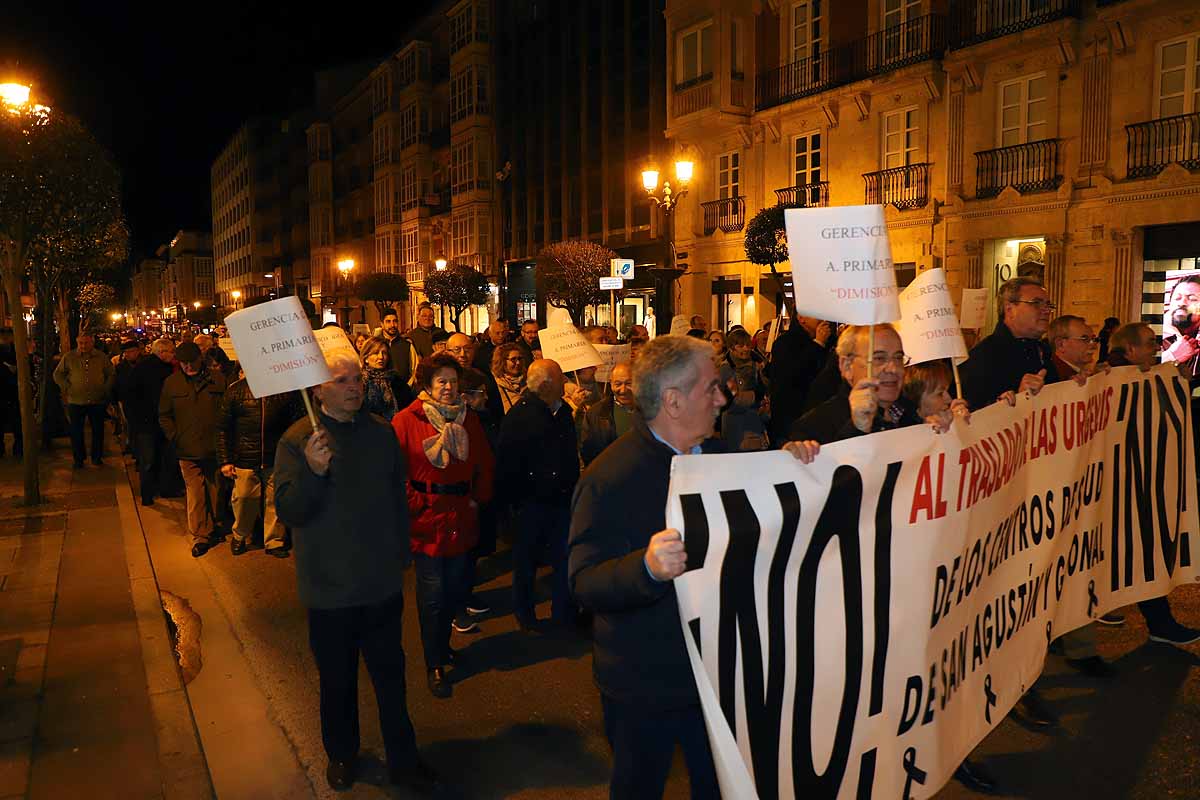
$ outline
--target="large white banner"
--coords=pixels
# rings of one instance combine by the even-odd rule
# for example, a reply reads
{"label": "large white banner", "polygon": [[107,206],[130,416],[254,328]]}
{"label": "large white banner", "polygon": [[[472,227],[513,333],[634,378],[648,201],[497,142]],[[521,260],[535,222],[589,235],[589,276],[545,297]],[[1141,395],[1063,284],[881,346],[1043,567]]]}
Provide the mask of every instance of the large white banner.
{"label": "large white banner", "polygon": [[564,373],[599,365],[603,362],[596,349],[573,324],[543,328],[538,334],[543,358],[556,361]]}
{"label": "large white banner", "polygon": [[852,324],[870,324],[895,321],[899,316],[895,276],[883,206],[866,205],[788,209],[784,212],[797,314]]}
{"label": "large white banner", "polygon": [[947,285],[944,272],[941,268],[932,268],[921,273],[899,296],[901,314],[896,326],[900,334],[905,353],[914,364],[948,357],[959,363],[967,359],[967,350]]}
{"label": "large white banner", "polygon": [[1019,399],[1015,408],[995,404],[939,436],[923,425],[826,445],[810,467],[781,452],[674,458],[667,523],[684,532],[689,571],[675,580],[682,624],[704,710],[724,796],[740,798],[929,798],[1040,675],[1050,641],[1116,607],[1167,593],[1171,587],[1199,580],[1195,473],[1188,388],[1171,366],[1142,373],[1129,366],[1094,377],[1083,387],[1069,381]]}
{"label": "large white banner", "polygon": [[298,298],[294,296],[288,296],[235,312],[224,320],[253,396],[257,398],[312,386],[330,380],[330,373],[324,356]]}

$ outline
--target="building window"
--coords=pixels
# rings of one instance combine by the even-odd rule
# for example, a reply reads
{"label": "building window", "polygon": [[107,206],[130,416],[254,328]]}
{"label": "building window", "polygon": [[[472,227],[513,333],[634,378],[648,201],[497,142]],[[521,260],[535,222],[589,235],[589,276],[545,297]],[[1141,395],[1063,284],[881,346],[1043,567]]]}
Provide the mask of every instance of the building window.
{"label": "building window", "polygon": [[417,206],[419,201],[418,184],[416,170],[416,166],[410,166],[401,173],[401,178],[400,205],[401,211],[407,211]]}
{"label": "building window", "polygon": [[917,162],[920,134],[916,108],[890,112],[884,117],[883,156],[883,168],[888,169],[906,166]]}
{"label": "building window", "polygon": [[1156,117],[1163,118],[1200,111],[1200,36],[1193,34],[1186,38],[1164,43],[1159,47],[1158,58]]}
{"label": "building window", "polygon": [[731,77],[739,80],[744,78],[744,53],[743,34],[744,26],[741,19],[733,18],[730,25],[730,63]]}
{"label": "building window", "polygon": [[475,165],[474,161],[475,145],[474,140],[468,140],[455,146],[452,151],[451,164],[451,193],[455,195],[471,190],[475,188]]}
{"label": "building window", "polygon": [[451,233],[451,257],[457,257],[470,255],[475,252],[474,243],[474,212],[467,212],[455,216],[452,220]]}
{"label": "building window", "polygon": [[1048,135],[1047,106],[1047,79],[1045,73],[1000,84],[999,98],[997,146],[1006,147],[1046,139]]}
{"label": "building window", "polygon": [[719,156],[717,162],[717,175],[718,199],[726,199],[740,196],[740,153],[736,151]]}
{"label": "building window", "polygon": [[924,43],[921,33],[921,26],[915,22],[923,13],[923,0],[885,0],[883,8],[883,32],[884,61],[889,62],[902,58],[921,49]]}
{"label": "building window", "polygon": [[713,25],[710,21],[686,30],[678,35],[676,53],[676,85],[685,86],[711,78],[713,70]]}
{"label": "building window", "polygon": [[450,116],[451,124],[476,113],[489,113],[489,99],[487,68],[480,65],[471,65],[458,70],[451,79]]}
{"label": "building window", "polygon": [[375,166],[377,166],[387,163],[390,157],[391,147],[391,126],[386,124],[376,125],[373,131],[374,159]]}
{"label": "building window", "polygon": [[819,184],[823,179],[823,157],[822,134],[817,132],[796,136],[793,141],[793,164],[794,186],[805,186],[811,184]]}
{"label": "building window", "polygon": [[468,5],[450,19],[450,51],[452,55],[473,42],[488,42],[488,24],[487,7],[484,2],[477,5]]}
{"label": "building window", "polygon": [[430,113],[428,108],[418,103],[412,103],[400,111],[399,128],[400,150],[424,141],[430,129]]}
{"label": "building window", "polygon": [[790,11],[790,47],[792,63],[807,58],[817,58],[824,49],[826,21],[824,0],[799,0],[792,3]]}

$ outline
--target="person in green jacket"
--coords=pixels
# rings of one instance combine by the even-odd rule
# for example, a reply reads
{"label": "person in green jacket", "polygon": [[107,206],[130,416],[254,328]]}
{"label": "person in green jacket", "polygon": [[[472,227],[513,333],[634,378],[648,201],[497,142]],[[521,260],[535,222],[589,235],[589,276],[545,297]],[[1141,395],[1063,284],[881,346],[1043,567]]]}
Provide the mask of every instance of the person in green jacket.
{"label": "person in green jacket", "polygon": [[159,423],[167,440],[174,446],[185,484],[188,529],[192,539],[191,555],[199,558],[223,538],[214,532],[214,517],[217,501],[216,425],[218,408],[226,388],[225,378],[220,372],[207,369],[200,349],[193,342],[183,342],[175,351],[181,370],[172,374],[164,382],[159,401]]}
{"label": "person in green jacket", "polygon": [[95,341],[92,333],[82,332],[77,336],[77,348],[63,355],[53,377],[67,406],[75,468],[83,468],[87,455],[84,444],[84,420],[90,423],[92,434],[91,460],[94,465],[101,466],[104,449],[104,423],[113,385],[115,372],[109,356],[95,348]]}

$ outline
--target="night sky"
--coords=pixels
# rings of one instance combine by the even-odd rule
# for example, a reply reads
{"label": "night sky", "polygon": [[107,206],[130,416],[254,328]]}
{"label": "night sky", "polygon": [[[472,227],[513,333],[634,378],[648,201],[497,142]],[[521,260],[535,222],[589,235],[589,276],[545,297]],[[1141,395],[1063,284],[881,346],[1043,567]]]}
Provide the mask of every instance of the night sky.
{"label": "night sky", "polygon": [[38,101],[76,115],[114,155],[123,172],[125,212],[132,231],[135,256],[149,255],[181,228],[211,229],[210,164],[244,118],[301,106],[311,93],[313,71],[320,68],[384,56],[397,48],[409,23],[433,6],[429,0],[403,0],[387,4],[339,3],[328,5],[204,2],[169,2],[158,5],[125,2],[73,3],[9,0],[0,14],[0,72],[5,79],[14,70],[34,86]]}

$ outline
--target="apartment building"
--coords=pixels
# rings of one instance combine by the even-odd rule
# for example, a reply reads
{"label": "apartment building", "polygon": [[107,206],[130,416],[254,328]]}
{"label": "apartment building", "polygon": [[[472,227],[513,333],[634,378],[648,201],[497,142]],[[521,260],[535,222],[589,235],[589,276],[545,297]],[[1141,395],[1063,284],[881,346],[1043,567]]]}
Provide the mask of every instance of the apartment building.
{"label": "apartment building", "polygon": [[186,318],[198,302],[202,307],[214,305],[216,297],[216,274],[213,249],[213,235],[207,232],[179,230],[168,245],[161,246],[155,251],[162,266],[160,288],[161,313],[164,319],[177,324]]}
{"label": "apartment building", "polygon": [[157,317],[162,312],[162,291],[161,284],[165,262],[158,259],[142,259],[136,266],[131,279],[131,300],[128,312],[130,322],[140,326],[152,319],[151,312]]}
{"label": "apartment building", "polygon": [[[548,313],[541,288],[539,254],[546,245],[563,240],[584,239],[601,243],[635,262],[635,279],[627,284],[618,308],[618,328],[644,323],[652,311],[669,325],[675,296],[674,270],[664,269],[670,262],[663,215],[647,198],[639,174],[650,163],[667,164],[668,144],[662,133],[666,126],[667,38],[663,0],[582,0],[572,3],[546,3],[535,0],[512,0],[495,19],[497,154],[495,180],[503,240],[504,314],[510,319],[535,318],[546,325]],[[607,304],[587,310],[587,321],[612,322]],[[548,311],[561,318],[562,309]]]}
{"label": "apartment building", "polygon": [[898,280],[905,285],[920,270],[940,265],[952,286],[995,288],[1012,275],[1030,274],[1042,277],[1060,313],[1076,314],[1098,324],[1107,316],[1161,321],[1163,280],[1168,270],[1194,268],[1200,243],[1200,8],[1182,0],[856,0],[777,0],[667,0],[669,65],[668,134],[676,151],[696,161],[692,192],[679,206],[676,249],[690,251],[692,273],[681,280],[686,310],[709,313],[719,325],[757,326],[777,313],[783,297],[774,281],[745,259],[742,237],[747,219],[766,206],[884,204]]}
{"label": "apartment building", "polygon": [[229,309],[236,305],[233,292],[238,292],[240,301],[283,293],[308,296],[309,270],[308,254],[309,222],[307,180],[308,161],[304,133],[309,112],[301,111],[287,117],[255,117],[241,126],[211,166],[213,238],[218,304]]}

